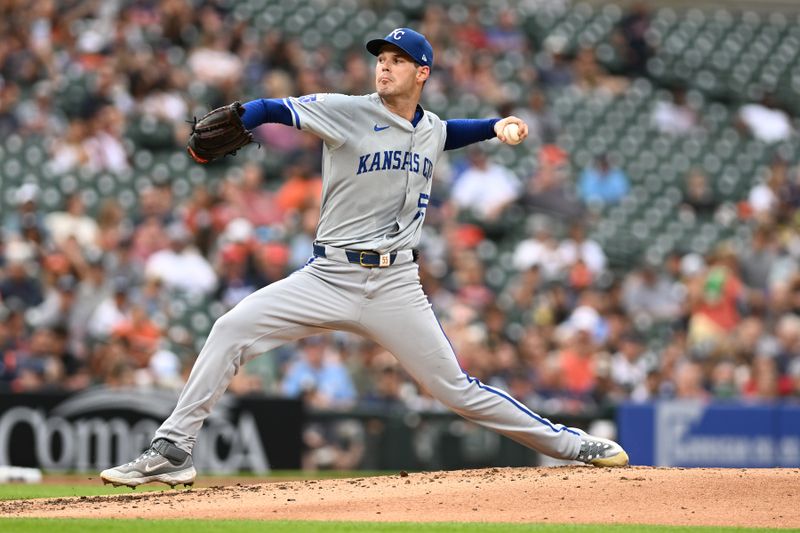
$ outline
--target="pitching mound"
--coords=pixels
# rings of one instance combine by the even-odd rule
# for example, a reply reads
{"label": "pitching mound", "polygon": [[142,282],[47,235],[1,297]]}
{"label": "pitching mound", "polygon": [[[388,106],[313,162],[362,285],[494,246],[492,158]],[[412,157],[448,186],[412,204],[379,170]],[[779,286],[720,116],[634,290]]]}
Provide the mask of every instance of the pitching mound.
{"label": "pitching mound", "polygon": [[772,527],[800,527],[800,469],[679,469],[636,467],[617,469],[571,466],[552,468],[512,468],[405,474],[390,476],[332,480],[314,480],[211,487],[201,489],[138,493],[122,488],[120,495],[112,496],[10,501],[0,503],[0,516],[20,516],[100,518],[287,519],[367,521],[445,521],[587,523],[622,523]]}

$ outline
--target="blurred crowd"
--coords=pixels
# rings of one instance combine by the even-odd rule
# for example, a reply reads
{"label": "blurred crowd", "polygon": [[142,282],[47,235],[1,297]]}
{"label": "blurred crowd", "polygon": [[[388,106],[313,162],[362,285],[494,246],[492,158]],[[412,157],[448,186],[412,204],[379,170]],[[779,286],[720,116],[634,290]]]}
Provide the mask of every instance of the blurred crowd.
{"label": "blurred crowd", "polygon": [[[600,63],[592,47],[569,50],[557,38],[534,43],[513,9],[498,9],[490,18],[480,8],[430,3],[408,22],[432,40],[437,64],[423,96],[431,104],[465,93],[502,114],[515,113],[529,122],[537,163],[529,175],[517,175],[482,145],[451,153],[438,169],[422,243],[420,269],[423,284],[464,369],[490,385],[503,388],[533,408],[548,412],[584,412],[628,399],[693,398],[800,398],[800,178],[796,161],[776,160],[735,208],[741,224],[752,227],[752,239],[745,247],[722,242],[706,255],[676,248],[663,263],[611,264],[605,250],[589,236],[605,209],[622,201],[632,188],[623,164],[600,154],[584,168],[574,168],[558,141],[565,129],[549,102],[552,94],[567,89],[622,94],[635,76],[644,76],[651,46],[646,38],[648,10],[638,4],[623,16],[613,34],[614,62]],[[268,124],[256,130],[271,165],[241,155],[224,163],[222,177],[178,196],[167,177],[155,176],[136,192],[136,205],[128,210],[112,195],[87,208],[82,187],[65,195],[60,210],[46,209],[36,180],[6,189],[14,208],[3,211],[0,244],[0,390],[18,392],[63,389],[77,391],[92,385],[180,388],[212,320],[254,291],[301,268],[311,253],[321,192],[319,140],[289,127]],[[152,135],[134,136],[141,124],[168,133],[157,138],[161,151],[181,153],[188,131],[187,118],[229,101],[325,92],[372,93],[372,63],[359,42],[341,52],[322,45],[307,50],[299,38],[275,28],[259,33],[225,1],[0,1],[0,138],[39,139],[48,150],[45,164],[58,175],[83,169],[114,174],[129,173],[138,144],[154,143]],[[280,348],[248,364],[230,386],[235,394],[259,392],[303,397],[317,408],[441,409],[379,345],[345,334],[330,334]],[[770,143],[794,134],[790,117],[768,101],[743,106],[737,120],[740,133]],[[679,88],[672,88],[672,98],[654,105],[651,127],[662,135],[682,136],[704,122]],[[713,221],[721,205],[702,168],[687,174],[681,211]],[[493,66],[498,56],[520,59],[513,85],[500,82]],[[189,325],[177,323],[186,306],[210,310]]]}

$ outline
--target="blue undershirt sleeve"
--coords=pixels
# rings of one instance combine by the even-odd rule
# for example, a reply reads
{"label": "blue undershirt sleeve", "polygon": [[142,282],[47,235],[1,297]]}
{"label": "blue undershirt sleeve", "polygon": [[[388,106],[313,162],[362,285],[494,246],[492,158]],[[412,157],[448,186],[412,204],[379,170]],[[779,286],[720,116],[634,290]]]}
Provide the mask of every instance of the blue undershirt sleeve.
{"label": "blue undershirt sleeve", "polygon": [[293,125],[291,111],[282,99],[257,99],[244,104],[245,113],[242,117],[243,123],[246,129],[250,130],[264,123],[279,123],[289,126]]}
{"label": "blue undershirt sleeve", "polygon": [[493,118],[491,119],[455,119],[446,121],[446,139],[444,150],[451,150],[460,148],[470,144],[496,137],[494,130],[494,126],[501,118]]}

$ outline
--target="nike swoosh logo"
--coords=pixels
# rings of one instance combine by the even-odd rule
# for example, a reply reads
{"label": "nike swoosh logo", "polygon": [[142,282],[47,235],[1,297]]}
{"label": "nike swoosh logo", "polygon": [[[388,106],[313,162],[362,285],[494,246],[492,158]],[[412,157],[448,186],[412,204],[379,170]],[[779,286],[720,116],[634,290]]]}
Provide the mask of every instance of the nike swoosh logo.
{"label": "nike swoosh logo", "polygon": [[376,124],[374,127],[374,131],[377,132],[383,131],[384,130],[390,128],[390,125],[380,127]]}
{"label": "nike swoosh logo", "polygon": [[169,460],[164,460],[159,463],[154,465],[149,464],[145,465],[145,472],[149,473],[150,472],[168,464]]}

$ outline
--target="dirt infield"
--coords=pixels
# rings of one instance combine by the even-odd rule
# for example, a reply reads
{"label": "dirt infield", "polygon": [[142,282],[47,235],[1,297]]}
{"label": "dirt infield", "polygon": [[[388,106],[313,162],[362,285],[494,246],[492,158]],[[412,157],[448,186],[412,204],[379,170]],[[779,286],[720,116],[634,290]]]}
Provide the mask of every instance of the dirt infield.
{"label": "dirt infield", "polygon": [[120,487],[121,495],[0,502],[0,516],[108,518],[283,519],[370,521],[444,521],[578,523],[631,523],[677,525],[717,525],[763,527],[800,527],[800,469],[678,469],[639,467],[613,469],[573,466],[549,468],[509,468],[404,474],[378,477],[243,484],[187,490],[138,493]]}

